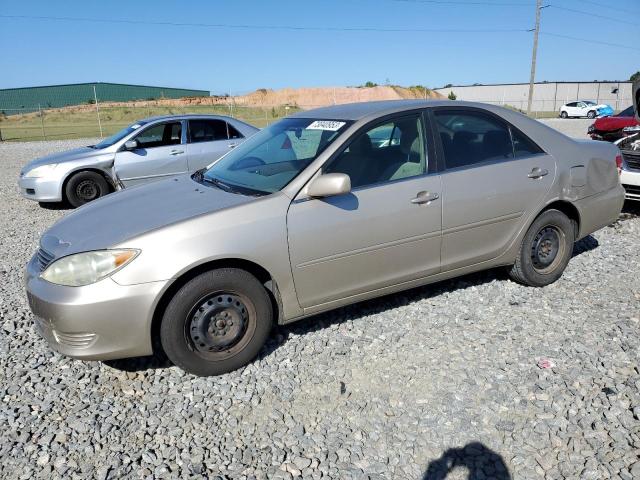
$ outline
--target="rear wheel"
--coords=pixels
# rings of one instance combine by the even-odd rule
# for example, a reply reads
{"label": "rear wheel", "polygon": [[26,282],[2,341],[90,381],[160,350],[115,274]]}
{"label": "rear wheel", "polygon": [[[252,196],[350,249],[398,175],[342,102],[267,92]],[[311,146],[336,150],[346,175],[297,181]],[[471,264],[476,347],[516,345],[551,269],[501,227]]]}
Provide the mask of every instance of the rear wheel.
{"label": "rear wheel", "polygon": [[74,174],[67,182],[65,188],[65,195],[68,202],[74,207],[78,207],[103,196],[109,193],[109,187],[107,182],[101,174],[90,171],[85,171]]}
{"label": "rear wheel", "polygon": [[272,326],[272,307],[270,299],[263,285],[252,275],[241,269],[223,268],[201,274],[184,285],[175,295],[165,310],[160,329],[160,340],[167,357],[176,365],[189,373],[201,376],[219,375],[239,368],[247,364],[256,356],[267,339]]}
{"label": "rear wheel", "polygon": [[587,115],[587,118],[592,119],[596,117],[596,112],[594,111],[589,111]]}
{"label": "rear wheel", "polygon": [[575,236],[575,230],[574,223],[563,213],[553,208],[540,214],[530,227],[524,237],[518,257],[510,272],[511,278],[516,281],[525,285],[541,287],[552,283],[559,279],[571,258]]}
{"label": "rear wheel", "polygon": [[562,111],[560,115],[560,117],[564,119],[568,118],[568,115],[566,111]]}

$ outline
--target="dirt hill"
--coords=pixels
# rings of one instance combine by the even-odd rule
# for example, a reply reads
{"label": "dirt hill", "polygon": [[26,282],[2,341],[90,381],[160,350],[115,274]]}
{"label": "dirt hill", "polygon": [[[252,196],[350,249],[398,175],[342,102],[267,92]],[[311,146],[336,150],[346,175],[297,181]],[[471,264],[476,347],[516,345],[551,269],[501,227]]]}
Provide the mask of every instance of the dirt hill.
{"label": "dirt hill", "polygon": [[[293,105],[303,108],[312,108],[334,104],[339,104],[368,101],[424,98],[444,98],[439,94],[423,87],[376,86],[374,87],[329,87],[307,88],[288,88],[277,90],[260,89],[247,95],[234,97],[233,100],[237,105],[256,106]],[[228,102],[228,98],[222,101]]]}

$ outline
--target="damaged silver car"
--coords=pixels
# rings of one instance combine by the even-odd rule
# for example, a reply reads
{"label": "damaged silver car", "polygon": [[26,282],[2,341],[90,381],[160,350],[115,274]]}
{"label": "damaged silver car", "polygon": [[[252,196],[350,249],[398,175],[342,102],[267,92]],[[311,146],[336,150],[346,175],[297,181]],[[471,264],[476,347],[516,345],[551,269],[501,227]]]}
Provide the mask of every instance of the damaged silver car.
{"label": "damaged silver car", "polygon": [[203,115],[179,115],[147,118],[136,122],[96,144],[51,155],[31,161],[20,171],[19,186],[22,197],[44,203],[65,201],[74,208],[125,187],[160,180],[201,169],[217,159],[258,131],[257,128],[236,119],[223,116]]}
{"label": "damaged silver car", "polygon": [[572,256],[573,242],[617,220],[625,197],[615,164],[619,150],[610,143],[574,140],[530,118],[502,107],[463,102],[390,101],[334,106],[298,113],[265,128],[203,171],[113,194],[64,217],[41,237],[40,247],[27,266],[26,289],[38,330],[56,351],[76,358],[100,360],[147,355],[161,348],[175,365],[197,375],[217,375],[246,365],[259,353],[274,323],[285,324],[337,307],[485,269],[505,266],[515,281],[540,288],[559,279]]}

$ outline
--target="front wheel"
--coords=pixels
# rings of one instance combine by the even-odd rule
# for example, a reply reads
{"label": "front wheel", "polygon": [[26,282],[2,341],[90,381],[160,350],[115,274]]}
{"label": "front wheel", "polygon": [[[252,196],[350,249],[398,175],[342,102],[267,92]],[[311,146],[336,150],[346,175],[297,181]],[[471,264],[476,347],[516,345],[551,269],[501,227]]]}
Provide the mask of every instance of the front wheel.
{"label": "front wheel", "polygon": [[594,111],[589,111],[587,115],[587,118],[592,119],[596,117],[596,112]]}
{"label": "front wheel", "polygon": [[564,119],[568,118],[568,115],[566,111],[562,111],[560,115],[560,117]]}
{"label": "front wheel", "polygon": [[510,272],[511,278],[519,283],[530,286],[542,287],[551,284],[560,278],[572,255],[575,233],[574,223],[563,213],[554,209],[549,209],[540,214],[530,227],[524,237],[519,254]]}
{"label": "front wheel", "polygon": [[268,338],[272,325],[272,304],[264,287],[254,276],[244,270],[229,268],[222,268],[203,273],[188,282],[176,293],[165,310],[160,329],[160,338],[163,349],[167,356],[174,364],[187,372],[200,376],[212,376],[238,369],[253,360]]}
{"label": "front wheel", "polygon": [[78,207],[103,196],[109,193],[109,187],[103,176],[96,172],[90,171],[85,171],[74,174],[67,182],[65,188],[65,196],[69,203],[74,207]]}

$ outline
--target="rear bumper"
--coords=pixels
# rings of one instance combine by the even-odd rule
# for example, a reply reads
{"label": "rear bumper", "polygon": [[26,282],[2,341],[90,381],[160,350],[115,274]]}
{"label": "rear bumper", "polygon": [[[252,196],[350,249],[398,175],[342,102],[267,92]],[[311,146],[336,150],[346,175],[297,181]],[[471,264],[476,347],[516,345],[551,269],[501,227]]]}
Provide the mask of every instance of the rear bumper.
{"label": "rear bumper", "polygon": [[21,177],[18,182],[21,195],[25,198],[40,202],[55,202],[62,201],[62,186],[61,181],[57,179],[41,178],[31,178]]}
{"label": "rear bumper", "polygon": [[151,320],[156,302],[166,282],[156,282],[126,286],[119,285],[109,277],[91,285],[80,287],[69,287],[52,284],[40,278],[36,262],[33,258],[27,266],[26,279],[26,288],[29,305],[35,317],[35,328],[49,344],[51,348],[64,355],[85,360],[105,360],[148,355],[152,354],[151,329]]}
{"label": "rear bumper", "polygon": [[617,220],[619,216],[624,203],[625,193],[623,186],[619,185],[611,189],[576,201],[575,205],[579,212],[580,216],[580,230],[578,238],[582,238],[602,228],[611,224]]}

